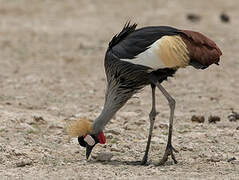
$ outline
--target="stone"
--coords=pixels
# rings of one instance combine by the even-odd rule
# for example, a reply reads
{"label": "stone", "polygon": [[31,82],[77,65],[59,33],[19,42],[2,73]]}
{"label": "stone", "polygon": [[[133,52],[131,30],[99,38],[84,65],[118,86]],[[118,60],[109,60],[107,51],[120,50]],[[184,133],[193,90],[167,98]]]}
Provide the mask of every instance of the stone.
{"label": "stone", "polygon": [[31,165],[33,162],[31,160],[27,159],[23,159],[19,161],[16,163],[17,168],[18,167],[23,167],[27,165]]}
{"label": "stone", "polygon": [[93,157],[98,161],[110,161],[112,159],[113,155],[112,153],[108,152],[102,152],[98,153],[96,157]]}
{"label": "stone", "polygon": [[220,121],[221,120],[219,116],[209,116],[208,121],[210,123],[215,123]]}
{"label": "stone", "polygon": [[204,116],[193,115],[191,118],[192,123],[193,122],[204,123],[205,119]]}

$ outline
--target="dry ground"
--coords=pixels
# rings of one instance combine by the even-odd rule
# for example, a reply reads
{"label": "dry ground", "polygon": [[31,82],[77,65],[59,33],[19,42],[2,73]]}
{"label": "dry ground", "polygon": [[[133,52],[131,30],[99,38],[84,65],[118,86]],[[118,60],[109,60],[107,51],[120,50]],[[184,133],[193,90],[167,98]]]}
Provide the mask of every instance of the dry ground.
{"label": "dry ground", "polygon": [[[0,151],[0,179],[239,179],[239,137],[238,122],[230,122],[227,117],[232,108],[239,112],[239,55],[238,51],[239,39],[238,31],[239,27],[239,4],[237,0],[203,0],[199,1],[175,0],[154,0],[150,1],[140,0],[113,0],[96,1],[90,0],[0,0]],[[97,146],[92,154],[96,156],[97,152],[107,151],[113,154],[112,160],[108,162],[99,162],[93,159],[87,162],[84,155],[85,151],[77,143],[75,139],[69,141],[65,129],[66,123],[77,117],[87,117],[94,119],[100,113],[104,101],[105,79],[103,64],[104,53],[112,36],[120,30],[125,22],[130,19],[136,22],[141,26],[152,25],[169,25],[181,28],[198,30],[215,40],[224,53],[219,67],[213,66],[203,71],[187,68],[178,71],[176,76],[163,84],[177,101],[175,116],[173,143],[176,149],[180,151],[176,156],[179,162],[175,166],[170,159],[165,166],[154,166],[163,154],[167,138],[167,128],[169,113],[169,109],[166,101],[157,90],[157,108],[160,113],[157,118],[152,147],[150,154],[151,166],[134,166],[125,164],[124,160],[140,160],[143,156],[149,124],[148,115],[151,105],[151,91],[148,87],[129,102],[116,116],[106,128],[107,142],[105,146]],[[186,19],[186,13],[195,13],[201,15],[201,21],[194,23]],[[206,122],[201,124],[190,122],[193,114],[205,116]],[[219,17],[221,12],[227,12],[231,19],[230,23],[222,23]],[[211,115],[221,116],[221,121],[215,124],[209,124],[207,118]],[[230,162],[226,162],[233,157],[237,159]]]}

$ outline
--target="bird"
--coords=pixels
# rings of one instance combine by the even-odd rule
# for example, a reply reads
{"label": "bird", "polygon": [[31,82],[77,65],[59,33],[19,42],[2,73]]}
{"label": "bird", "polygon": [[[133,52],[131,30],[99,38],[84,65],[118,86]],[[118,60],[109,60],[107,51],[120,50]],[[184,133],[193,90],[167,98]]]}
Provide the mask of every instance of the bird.
{"label": "bird", "polygon": [[67,126],[67,130],[68,134],[74,137],[78,137],[78,141],[80,145],[86,148],[86,158],[88,159],[92,151],[96,144],[106,144],[106,139],[103,132],[105,127],[120,108],[122,108],[131,97],[147,86],[151,86],[152,100],[152,106],[149,115],[149,119],[150,127],[145,151],[142,160],[136,163],[142,165],[147,165],[148,161],[148,157],[155,119],[157,115],[156,106],[156,99],[155,94],[156,88],[160,90],[163,96],[167,99],[169,106],[169,130],[167,144],[163,156],[157,165],[164,165],[170,155],[175,165],[177,161],[174,154],[178,152],[172,145],[172,139],[174,112],[176,101],[162,85],[162,82],[173,76],[178,69],[182,69],[189,66],[202,70],[206,69],[213,64],[219,65],[220,58],[222,53],[218,46],[210,39],[204,35],[198,32],[190,30],[183,30],[168,26],[149,26],[136,29],[138,24],[128,21],[120,32],[113,37],[109,44],[105,54],[104,64],[107,83],[104,106],[99,116],[92,122],[88,118],[79,119]]}

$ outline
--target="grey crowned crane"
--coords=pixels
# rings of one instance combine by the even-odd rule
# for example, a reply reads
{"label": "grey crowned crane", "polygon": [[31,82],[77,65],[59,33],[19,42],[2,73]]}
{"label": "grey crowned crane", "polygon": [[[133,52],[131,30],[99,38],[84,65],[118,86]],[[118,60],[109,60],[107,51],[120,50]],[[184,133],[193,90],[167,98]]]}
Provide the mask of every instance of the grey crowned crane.
{"label": "grey crowned crane", "polygon": [[205,69],[213,64],[218,64],[222,53],[215,43],[201,33],[187,30],[182,30],[166,26],[153,26],[136,29],[137,24],[126,23],[121,32],[113,37],[106,52],[104,63],[107,82],[107,87],[104,106],[102,112],[92,123],[87,119],[81,119],[68,126],[68,133],[72,136],[78,137],[78,141],[81,146],[86,147],[86,158],[88,159],[94,146],[98,143],[104,144],[106,140],[103,132],[104,128],[117,111],[136,93],[147,85],[151,85],[152,91],[152,108],[149,114],[150,126],[148,139],[144,156],[140,164],[145,165],[147,161],[155,118],[157,114],[155,104],[155,91],[156,87],[159,89],[168,101],[170,110],[169,127],[168,139],[166,149],[163,157],[158,165],[163,165],[167,160],[170,155],[175,163],[177,163],[174,154],[175,150],[172,145],[172,136],[175,101],[161,84],[165,80],[169,77],[173,76],[178,69],[188,66],[192,66],[197,69]]}

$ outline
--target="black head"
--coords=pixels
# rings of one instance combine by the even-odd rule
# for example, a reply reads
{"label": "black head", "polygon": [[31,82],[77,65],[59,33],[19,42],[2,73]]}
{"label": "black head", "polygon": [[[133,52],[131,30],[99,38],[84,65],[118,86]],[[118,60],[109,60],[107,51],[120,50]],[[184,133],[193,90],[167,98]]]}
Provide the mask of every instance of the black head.
{"label": "black head", "polygon": [[[88,159],[92,151],[92,150],[97,143],[99,143],[99,141],[96,135],[88,135],[84,136],[79,136],[78,139],[79,144],[83,147],[86,147],[86,158]],[[88,144],[86,138],[86,136],[91,136],[87,138],[90,138],[91,137],[94,141],[93,145],[92,143],[90,143],[91,145]]]}

